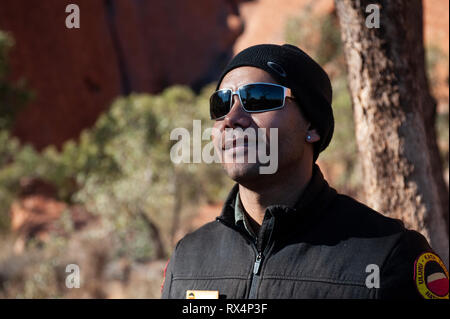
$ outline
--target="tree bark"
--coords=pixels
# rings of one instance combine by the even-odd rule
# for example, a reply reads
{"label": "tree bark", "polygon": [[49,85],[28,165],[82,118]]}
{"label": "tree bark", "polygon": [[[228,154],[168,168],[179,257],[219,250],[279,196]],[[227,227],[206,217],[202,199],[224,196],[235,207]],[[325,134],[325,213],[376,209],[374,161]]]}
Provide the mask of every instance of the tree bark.
{"label": "tree bark", "polygon": [[[441,257],[448,267],[449,244],[448,235],[448,190],[443,177],[443,171],[436,140],[435,122],[436,104],[430,93],[426,76],[423,41],[422,2],[417,0],[335,0],[336,7],[341,27],[341,32],[348,69],[348,75],[353,107],[358,150],[363,170],[366,203],[378,211],[392,217],[401,219],[407,227],[421,232],[429,241],[432,247]],[[379,28],[370,28],[366,26],[366,19],[372,12],[366,13],[366,7],[370,4],[378,5],[380,20]]]}

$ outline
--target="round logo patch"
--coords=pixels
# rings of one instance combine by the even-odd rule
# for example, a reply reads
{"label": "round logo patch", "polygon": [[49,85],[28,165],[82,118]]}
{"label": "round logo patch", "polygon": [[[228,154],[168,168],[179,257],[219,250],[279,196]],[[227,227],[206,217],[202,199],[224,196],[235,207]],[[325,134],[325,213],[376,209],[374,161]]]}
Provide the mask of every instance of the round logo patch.
{"label": "round logo patch", "polygon": [[449,299],[449,274],[443,262],[436,254],[429,252],[422,254],[416,259],[414,267],[414,279],[419,293],[426,299]]}

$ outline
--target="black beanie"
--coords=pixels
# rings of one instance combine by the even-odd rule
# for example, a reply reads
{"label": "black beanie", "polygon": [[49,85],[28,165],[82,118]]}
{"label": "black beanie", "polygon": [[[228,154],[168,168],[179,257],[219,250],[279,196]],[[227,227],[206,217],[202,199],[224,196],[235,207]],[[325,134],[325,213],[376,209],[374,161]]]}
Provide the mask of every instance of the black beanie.
{"label": "black beanie", "polygon": [[320,152],[324,150],[330,143],[334,129],[334,120],[331,106],[332,100],[332,87],[328,76],[319,64],[318,64],[302,50],[295,46],[287,44],[282,45],[266,44],[260,44],[248,48],[242,51],[231,60],[222,73],[219,79],[216,90],[218,89],[223,78],[227,73],[233,69],[243,66],[251,66],[259,68],[267,72],[280,84],[291,89],[293,95],[303,114],[320,135],[320,140],[314,143],[314,163],[318,157]]}

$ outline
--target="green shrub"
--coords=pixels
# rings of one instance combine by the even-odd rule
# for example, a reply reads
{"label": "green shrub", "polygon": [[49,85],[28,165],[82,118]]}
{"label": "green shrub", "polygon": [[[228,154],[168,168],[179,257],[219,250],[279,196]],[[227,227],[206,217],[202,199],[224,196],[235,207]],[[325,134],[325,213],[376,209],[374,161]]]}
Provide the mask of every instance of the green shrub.
{"label": "green shrub", "polygon": [[[133,252],[140,259],[150,258],[155,250],[150,240],[149,229],[145,230],[139,216],[144,213],[162,232],[167,248],[171,246],[174,229],[174,218],[180,218],[186,207],[199,204],[207,201],[212,202],[221,200],[231,185],[217,164],[174,164],[170,159],[170,149],[176,141],[170,141],[170,132],[177,127],[183,127],[192,132],[192,119],[202,120],[203,129],[209,124],[213,124],[208,117],[208,98],[214,86],[206,87],[198,97],[188,87],[174,86],[157,95],[135,94],[117,99],[108,111],[101,115],[93,127],[82,132],[77,141],[71,140],[64,144],[61,151],[57,151],[55,147],[50,146],[39,153],[29,146],[22,146],[5,131],[1,131],[0,161],[0,190],[1,216],[7,216],[7,209],[19,190],[21,177],[32,177],[45,180],[56,186],[59,199],[83,205],[91,212],[104,218],[106,226],[119,237],[123,246],[117,250]],[[124,249],[128,245],[139,245],[134,249]]]}

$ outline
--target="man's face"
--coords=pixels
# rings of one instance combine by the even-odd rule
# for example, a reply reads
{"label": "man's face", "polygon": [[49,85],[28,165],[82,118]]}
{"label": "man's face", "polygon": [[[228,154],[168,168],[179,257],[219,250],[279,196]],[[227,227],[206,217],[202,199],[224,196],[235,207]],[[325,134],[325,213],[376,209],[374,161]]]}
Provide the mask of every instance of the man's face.
{"label": "man's face", "polygon": [[[248,113],[243,109],[238,96],[234,94],[232,108],[225,118],[218,120],[214,123],[214,128],[220,131],[221,139],[213,137],[214,146],[218,152],[223,152],[222,165],[228,176],[238,183],[257,179],[260,175],[260,166],[268,164],[261,164],[257,156],[256,163],[247,160],[250,147],[259,147],[254,145],[247,145],[229,148],[225,147],[227,141],[225,130],[241,128],[243,130],[250,128],[257,132],[259,128],[265,128],[267,154],[271,148],[270,143],[271,128],[278,128],[278,152],[278,156],[274,157],[278,159],[278,172],[286,171],[300,164],[305,155],[306,144],[305,140],[309,124],[302,115],[299,108],[293,100],[286,98],[285,105],[282,109],[256,113]],[[278,84],[267,72],[255,67],[240,67],[230,71],[223,79],[219,89],[231,88],[234,92],[238,87],[255,82],[262,82]],[[245,157],[242,164],[236,159],[241,156]],[[312,158],[312,150],[308,153]]]}

